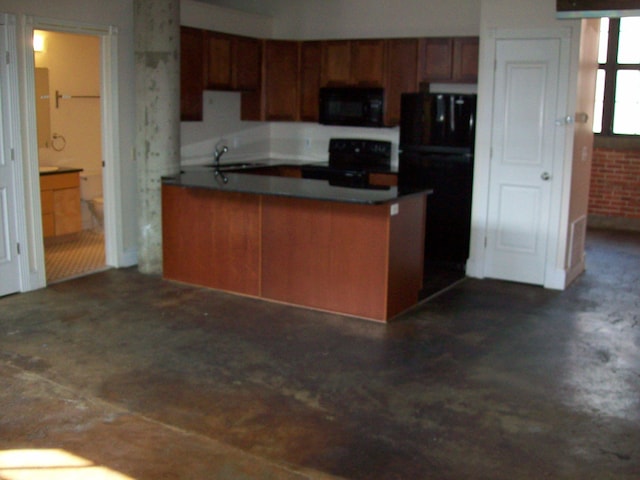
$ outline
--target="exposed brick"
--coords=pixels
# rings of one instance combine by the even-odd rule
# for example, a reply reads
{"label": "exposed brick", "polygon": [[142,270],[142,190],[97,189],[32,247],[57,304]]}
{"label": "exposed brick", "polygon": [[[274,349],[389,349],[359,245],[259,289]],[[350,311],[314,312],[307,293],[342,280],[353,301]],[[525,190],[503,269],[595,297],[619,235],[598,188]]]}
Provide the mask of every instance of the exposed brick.
{"label": "exposed brick", "polygon": [[591,174],[589,205],[589,213],[615,217],[640,218],[640,152],[632,150],[611,150],[598,148],[594,150]]}

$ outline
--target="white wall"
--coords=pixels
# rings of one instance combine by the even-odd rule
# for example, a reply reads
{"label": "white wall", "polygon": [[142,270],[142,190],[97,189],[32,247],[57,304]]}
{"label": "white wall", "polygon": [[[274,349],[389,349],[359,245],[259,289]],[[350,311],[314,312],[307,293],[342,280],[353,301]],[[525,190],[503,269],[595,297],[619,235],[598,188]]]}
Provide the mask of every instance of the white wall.
{"label": "white wall", "polygon": [[265,15],[251,14],[232,9],[215,6],[192,0],[181,0],[180,5],[180,17],[181,25],[227,33],[254,37],[259,38],[270,38],[273,34],[273,29],[274,19]]}
{"label": "white wall", "polygon": [[281,38],[304,39],[394,37],[427,36],[475,36],[479,34],[480,0],[323,0],[301,0],[287,1],[279,2],[288,8],[280,8],[281,13],[274,21],[274,35]]}
{"label": "white wall", "polygon": [[[49,69],[49,93],[51,134],[63,135],[64,141],[56,140],[54,145],[51,138],[47,147],[39,148],[39,164],[44,165],[52,165],[82,168],[86,171],[101,172],[102,168],[100,98],[63,98],[72,95],[100,95],[100,37],[44,31],[45,47],[44,51],[35,53],[35,66]],[[56,104],[56,90],[64,96]]]}
{"label": "white wall", "polygon": [[[585,243],[594,137],[593,130],[593,113],[594,109],[596,77],[598,66],[597,61],[599,42],[599,19],[584,21],[581,27],[580,44],[580,50],[578,60],[576,100],[576,115],[577,119],[574,128],[574,138],[572,154],[569,210],[566,255],[566,267],[568,271],[568,283],[585,269]],[[580,117],[585,113],[584,122]]]}

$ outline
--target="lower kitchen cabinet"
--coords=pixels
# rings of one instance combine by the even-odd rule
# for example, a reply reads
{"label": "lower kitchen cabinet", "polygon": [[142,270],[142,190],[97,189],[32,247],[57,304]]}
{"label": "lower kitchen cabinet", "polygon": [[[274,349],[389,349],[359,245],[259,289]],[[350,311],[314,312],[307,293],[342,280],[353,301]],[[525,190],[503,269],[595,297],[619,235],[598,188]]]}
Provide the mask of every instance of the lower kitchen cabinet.
{"label": "lower kitchen cabinet", "polygon": [[40,179],[43,237],[59,236],[79,232],[82,228],[81,205],[78,172],[47,175],[42,175]]}
{"label": "lower kitchen cabinet", "polygon": [[386,203],[374,205],[222,191],[212,189],[162,185],[163,235],[163,278],[266,299],[385,322],[416,304],[422,283],[424,230],[426,194],[401,198],[392,205]]}
{"label": "lower kitchen cabinet", "polygon": [[260,289],[260,197],[256,195],[169,186],[162,186],[163,276],[167,278],[253,296],[259,295]]}

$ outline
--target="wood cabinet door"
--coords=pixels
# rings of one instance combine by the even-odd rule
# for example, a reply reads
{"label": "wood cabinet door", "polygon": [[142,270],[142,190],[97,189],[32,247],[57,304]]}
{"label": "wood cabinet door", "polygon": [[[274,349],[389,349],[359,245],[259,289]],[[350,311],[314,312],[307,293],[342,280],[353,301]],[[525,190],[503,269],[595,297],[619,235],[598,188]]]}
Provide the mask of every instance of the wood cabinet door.
{"label": "wood cabinet door", "polygon": [[459,37],[454,39],[453,58],[453,80],[460,82],[476,83],[478,76],[479,50],[479,37]]}
{"label": "wood cabinet door", "polygon": [[259,40],[246,37],[234,37],[234,61],[232,66],[233,78],[232,87],[237,90],[254,90],[259,88],[261,77],[261,63],[262,59],[261,44]]}
{"label": "wood cabinet door", "polygon": [[260,197],[256,195],[163,185],[162,192],[163,277],[169,279],[256,296],[260,294],[259,272],[260,252]]}
{"label": "wood cabinet door", "polygon": [[421,82],[428,82],[451,81],[453,69],[452,61],[453,57],[453,38],[425,38],[421,40],[420,57],[420,76],[419,78]]}
{"label": "wood cabinet door", "polygon": [[298,59],[299,42],[294,41],[270,40],[265,43],[265,120],[293,121],[298,119]]}
{"label": "wood cabinet door", "polygon": [[308,41],[301,43],[300,62],[300,119],[304,121],[318,121],[319,117],[319,96],[321,65],[322,51],[320,42]]}
{"label": "wood cabinet door", "polygon": [[180,95],[181,121],[202,121],[203,115],[203,101],[202,97],[204,85],[204,32],[199,29],[187,27],[181,27],[180,66]]}
{"label": "wood cabinet door", "polygon": [[385,59],[385,40],[355,40],[351,42],[351,57],[350,68],[351,84],[360,87],[384,87]]}
{"label": "wood cabinet door", "polygon": [[68,189],[53,190],[54,222],[56,236],[79,232],[82,227],[81,213],[80,192],[79,188],[66,188]]}
{"label": "wood cabinet door", "polygon": [[207,62],[206,63],[206,89],[215,90],[224,90],[232,88],[232,72],[233,50],[233,39],[231,35],[207,31],[205,41]]}
{"label": "wood cabinet door", "polygon": [[349,84],[351,80],[351,42],[347,40],[322,41],[322,61],[321,86],[345,86]]}
{"label": "wood cabinet door", "polygon": [[392,39],[387,41],[386,68],[386,86],[385,91],[386,99],[385,124],[388,126],[394,126],[399,124],[400,120],[400,111],[401,93],[416,92],[418,89],[418,63],[419,43],[418,39]]}

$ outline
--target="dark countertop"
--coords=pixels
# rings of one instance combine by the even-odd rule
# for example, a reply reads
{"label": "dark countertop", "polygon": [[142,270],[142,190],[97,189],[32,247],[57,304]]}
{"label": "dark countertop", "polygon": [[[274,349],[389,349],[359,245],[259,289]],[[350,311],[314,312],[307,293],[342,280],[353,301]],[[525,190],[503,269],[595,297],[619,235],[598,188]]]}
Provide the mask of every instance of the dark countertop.
{"label": "dark countertop", "polygon": [[[222,191],[290,197],[326,201],[365,204],[382,204],[397,201],[404,197],[420,194],[432,194],[432,189],[400,189],[396,187],[387,187],[353,188],[330,185],[327,180],[320,180],[273,176],[251,174],[250,169],[245,169],[241,173],[228,171],[223,172],[228,179],[227,183],[223,182],[221,178],[214,175],[214,169],[210,166],[201,166],[197,167],[184,167],[180,174],[172,177],[163,177],[163,184],[194,188],[202,188]],[[290,164],[282,162],[282,167]]]}
{"label": "dark countertop", "polygon": [[[398,174],[398,168],[394,166],[370,166],[365,169],[369,173],[381,173]],[[313,162],[303,163],[297,166],[309,168],[331,168],[328,161],[324,161],[320,162]]]}
{"label": "dark countertop", "polygon": [[70,173],[82,172],[83,170],[82,168],[66,167],[58,167],[58,169],[53,171],[38,172],[41,176],[48,175],[52,175]]}

